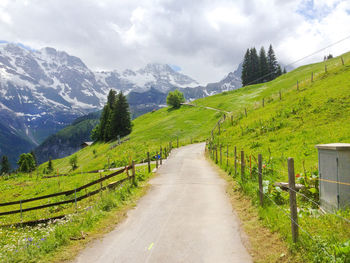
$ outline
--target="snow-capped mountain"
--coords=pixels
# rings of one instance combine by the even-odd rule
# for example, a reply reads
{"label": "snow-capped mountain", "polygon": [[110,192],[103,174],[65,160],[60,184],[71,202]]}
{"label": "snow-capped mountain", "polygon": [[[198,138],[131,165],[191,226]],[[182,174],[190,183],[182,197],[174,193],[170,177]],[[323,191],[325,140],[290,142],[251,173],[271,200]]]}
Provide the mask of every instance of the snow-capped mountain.
{"label": "snow-capped mountain", "polygon": [[[213,83],[201,87],[198,82],[191,78],[174,70],[170,66],[162,64],[149,64],[138,70],[126,70],[120,73],[116,71],[110,71],[94,72],[87,67],[80,58],[70,55],[63,51],[48,47],[38,50],[29,49],[17,44],[6,43],[0,45],[0,125],[0,154],[8,154],[13,164],[20,153],[29,151],[35,146],[41,143],[47,137],[73,122],[74,119],[85,114],[101,109],[105,103],[107,94],[111,88],[129,95],[131,110],[135,116],[148,111],[165,103],[166,93],[171,90],[178,89],[184,92],[186,99],[190,100],[241,87],[239,77],[232,72],[224,79],[217,83]],[[12,144],[18,142],[18,148]],[[8,140],[14,143],[9,144]]]}
{"label": "snow-capped mountain", "polygon": [[153,63],[145,66],[145,67],[135,71],[129,69],[125,70],[121,73],[114,71],[109,71],[95,72],[96,79],[101,86],[113,87],[122,91],[127,94],[132,91],[139,92],[144,92],[150,90],[151,86],[161,92],[166,93],[170,90],[176,88],[195,87],[199,85],[199,83],[191,78],[183,74],[179,73],[175,71],[167,64],[163,64]]}

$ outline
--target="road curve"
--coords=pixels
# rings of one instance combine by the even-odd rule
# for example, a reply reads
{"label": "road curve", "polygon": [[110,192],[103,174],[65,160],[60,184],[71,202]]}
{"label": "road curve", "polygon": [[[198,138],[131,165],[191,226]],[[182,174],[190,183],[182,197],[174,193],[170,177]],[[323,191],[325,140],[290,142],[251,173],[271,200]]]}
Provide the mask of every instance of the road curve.
{"label": "road curve", "polygon": [[138,262],[212,262],[219,263],[230,262],[239,263],[252,262],[251,258],[241,241],[239,222],[233,212],[228,198],[225,193],[225,181],[219,176],[215,170],[206,160],[204,156],[205,144],[194,144],[174,150],[169,158],[158,171],[159,175],[150,181],[152,186],[148,194],[141,199],[136,207],[128,213],[128,218],[102,239],[90,243],[87,248],[80,253],[74,262],[83,263],[94,262]]}

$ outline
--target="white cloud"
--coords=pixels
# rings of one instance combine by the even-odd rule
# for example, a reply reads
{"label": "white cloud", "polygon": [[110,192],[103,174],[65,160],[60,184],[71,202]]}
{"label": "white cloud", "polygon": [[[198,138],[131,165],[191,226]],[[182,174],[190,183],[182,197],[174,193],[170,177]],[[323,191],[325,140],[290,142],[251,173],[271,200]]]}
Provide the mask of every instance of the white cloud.
{"label": "white cloud", "polygon": [[[296,0],[288,1],[266,0],[198,0],[194,1],[182,0],[127,0],[74,0],[16,1],[0,0],[0,31],[4,40],[19,42],[38,48],[45,46],[50,46],[64,50],[83,59],[89,67],[97,69],[113,69],[138,68],[149,62],[155,62],[175,64],[181,67],[183,72],[202,82],[210,82],[217,81],[230,71],[242,60],[245,50],[250,47],[272,44],[278,56],[285,64],[293,61],[345,36],[350,34],[350,30],[346,28],[350,23],[349,2],[344,0]],[[350,41],[332,47],[324,52],[336,55],[346,51]],[[325,55],[321,53],[313,58],[320,60]]]}

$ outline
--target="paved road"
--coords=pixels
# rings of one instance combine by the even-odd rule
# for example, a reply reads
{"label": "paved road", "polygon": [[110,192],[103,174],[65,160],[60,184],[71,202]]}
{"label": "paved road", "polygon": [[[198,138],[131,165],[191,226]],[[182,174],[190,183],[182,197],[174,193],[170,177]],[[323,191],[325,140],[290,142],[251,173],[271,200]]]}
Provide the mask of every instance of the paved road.
{"label": "paved road", "polygon": [[152,186],[148,194],[141,199],[136,208],[130,211],[126,220],[101,240],[92,242],[77,258],[75,262],[133,262],[212,262],[219,263],[232,262],[243,263],[252,261],[241,241],[239,224],[225,193],[225,181],[221,179],[204,157],[204,144],[195,144],[178,149],[174,149],[170,157],[158,171],[159,175],[150,181]]}

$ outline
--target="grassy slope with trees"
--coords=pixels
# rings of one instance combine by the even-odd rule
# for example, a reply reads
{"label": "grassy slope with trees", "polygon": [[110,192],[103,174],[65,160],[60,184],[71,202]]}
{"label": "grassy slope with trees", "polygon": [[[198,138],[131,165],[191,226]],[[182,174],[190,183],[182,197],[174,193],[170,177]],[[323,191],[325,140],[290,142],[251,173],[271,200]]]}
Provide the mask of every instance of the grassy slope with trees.
{"label": "grassy slope with trees", "polygon": [[[340,58],[335,58],[322,63],[303,66],[268,83],[250,86],[234,91],[198,100],[193,103],[232,112],[234,117],[234,126],[227,120],[222,128],[221,142],[244,148],[252,154],[262,153],[264,157],[268,156],[270,150],[272,157],[277,160],[274,164],[276,169],[285,169],[285,157],[292,156],[296,158],[296,172],[303,171],[302,162],[308,171],[314,171],[317,163],[317,157],[314,145],[318,143],[339,142],[350,141],[350,125],[345,120],[349,119],[350,99],[349,95],[350,83],[348,76],[350,69],[350,53],[343,55],[346,66],[342,66]],[[72,181],[78,186],[89,177],[84,172],[92,170],[107,168],[108,164],[115,167],[127,165],[132,159],[139,163],[146,158],[146,152],[150,151],[153,156],[161,146],[166,147],[170,139],[175,145],[177,135],[180,140],[180,145],[188,144],[192,138],[196,141],[205,140],[209,135],[211,130],[222,115],[222,113],[198,107],[184,106],[177,110],[165,108],[152,113],[145,114],[134,120],[133,130],[130,136],[130,140],[116,147],[116,142],[104,143],[97,143],[76,153],[78,169],[72,171],[69,162],[70,157],[52,161],[54,173],[68,173],[72,176],[61,177],[54,179],[40,179],[43,169],[48,166],[46,162],[38,168],[38,180],[34,175],[16,175],[9,179],[3,178],[0,182],[0,199],[5,201],[18,200],[54,192],[68,187]],[[260,214],[266,224],[273,229],[284,233],[288,241],[289,225],[287,220],[282,220],[283,226],[277,224],[279,215],[275,210],[263,209]],[[330,224],[323,225],[327,227],[332,226],[336,242],[342,242],[349,237],[348,232],[344,231],[344,225],[335,220],[338,226]],[[314,82],[310,83],[311,72],[314,72]],[[324,73],[324,64],[328,64],[328,73]],[[265,108],[260,107],[263,97],[265,101]],[[247,109],[248,117],[244,117],[244,108]],[[296,90],[296,83],[299,79],[299,91]],[[282,101],[279,100],[279,91],[282,91]],[[285,175],[276,175],[282,179],[286,179]],[[52,187],[46,186],[52,183]]]}

